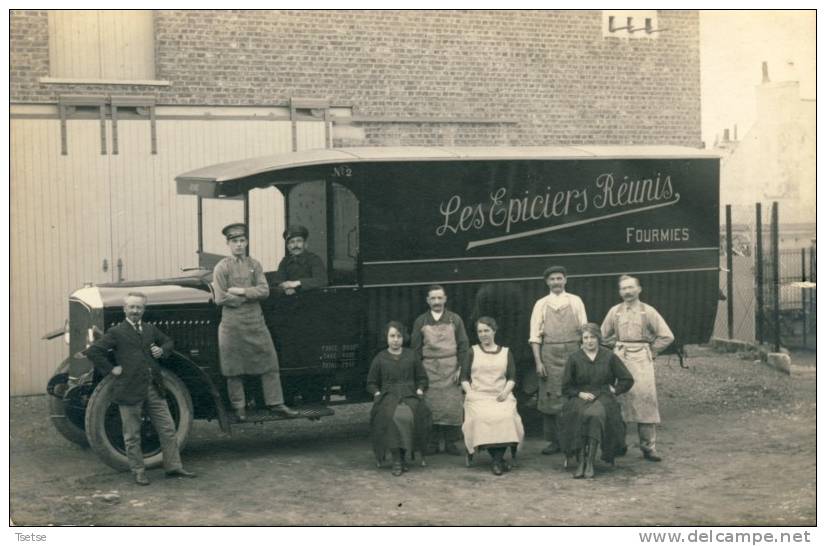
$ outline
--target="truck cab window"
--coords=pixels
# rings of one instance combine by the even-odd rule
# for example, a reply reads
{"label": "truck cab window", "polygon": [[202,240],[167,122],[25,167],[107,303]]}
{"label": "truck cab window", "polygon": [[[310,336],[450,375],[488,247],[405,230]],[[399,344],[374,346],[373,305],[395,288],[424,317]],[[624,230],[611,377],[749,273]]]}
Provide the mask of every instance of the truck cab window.
{"label": "truck cab window", "polygon": [[309,230],[308,249],[322,257],[327,268],[330,286],[357,284],[358,228],[358,201],[354,194],[346,187],[337,183],[322,181],[300,183],[289,191],[288,206],[288,226],[298,224],[305,226]]}

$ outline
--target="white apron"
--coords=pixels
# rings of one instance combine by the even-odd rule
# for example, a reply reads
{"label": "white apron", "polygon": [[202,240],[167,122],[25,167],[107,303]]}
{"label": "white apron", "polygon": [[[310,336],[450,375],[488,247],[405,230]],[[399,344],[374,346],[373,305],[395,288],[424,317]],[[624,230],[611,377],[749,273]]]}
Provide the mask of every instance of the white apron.
{"label": "white apron", "polygon": [[627,422],[646,423],[660,423],[653,360],[649,344],[644,342],[620,342],[616,343],[614,351],[623,362],[634,379],[634,385],[627,393],[617,396],[622,408],[623,420]]}
{"label": "white apron", "polygon": [[473,345],[470,391],[466,395],[464,405],[464,421],[462,429],[468,453],[473,453],[478,446],[514,443],[521,444],[524,437],[524,428],[516,407],[516,400],[511,393],[504,402],[495,400],[505,387],[508,356],[508,348],[504,347],[496,354],[486,353],[477,345]]}

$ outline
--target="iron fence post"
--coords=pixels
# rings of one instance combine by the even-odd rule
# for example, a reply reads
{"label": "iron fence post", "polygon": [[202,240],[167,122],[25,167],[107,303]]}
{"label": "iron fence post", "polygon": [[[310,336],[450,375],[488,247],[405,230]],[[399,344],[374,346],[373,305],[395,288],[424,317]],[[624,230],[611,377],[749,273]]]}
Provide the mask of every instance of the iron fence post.
{"label": "iron fence post", "polygon": [[[802,343],[805,348],[807,345],[807,319],[806,292],[806,288],[801,288],[801,299],[802,321]],[[806,281],[806,249],[801,247],[801,280],[804,284]]]}
{"label": "iron fence post", "polygon": [[726,277],[727,281],[727,316],[728,336],[729,340],[734,338],[734,323],[733,280],[733,264],[732,249],[733,251],[732,236],[731,205],[726,205],[726,256],[727,273]]}
{"label": "iron fence post", "polygon": [[772,267],[772,293],[774,307],[773,310],[773,336],[774,352],[780,352],[780,281],[779,258],[779,239],[778,204],[775,200],[772,204],[771,237]]}
{"label": "iron fence post", "polygon": [[761,344],[765,342],[764,333],[764,273],[763,250],[763,244],[762,237],[763,233],[762,222],[762,207],[761,203],[756,203],[756,216],[755,229],[756,233],[755,244],[756,295],[756,335],[757,341]]}

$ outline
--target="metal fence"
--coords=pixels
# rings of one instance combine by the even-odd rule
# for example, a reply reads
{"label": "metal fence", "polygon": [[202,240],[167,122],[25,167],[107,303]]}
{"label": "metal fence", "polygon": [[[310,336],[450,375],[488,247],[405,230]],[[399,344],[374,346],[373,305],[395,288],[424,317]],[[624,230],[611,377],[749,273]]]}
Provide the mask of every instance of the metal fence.
{"label": "metal fence", "polygon": [[[770,252],[763,263],[764,279],[764,297],[762,339],[757,340],[773,343],[775,332],[779,333],[780,344],[785,347],[816,349],[816,290],[814,282],[816,278],[816,247],[813,245],[808,248],[779,249],[777,256],[778,265],[776,273],[774,269],[774,257]],[[777,277],[778,287],[776,294],[773,286],[775,273]],[[779,300],[775,311],[775,296]]]}
{"label": "metal fence", "polygon": [[721,233],[721,272],[720,276],[721,298],[714,330],[716,337],[753,341],[795,349],[816,349],[816,241],[812,239],[794,237],[794,243],[783,237],[783,228],[779,222],[779,210],[776,203],[766,212],[758,202],[750,219],[744,217],[742,210],[736,211],[733,219],[731,209],[727,207],[727,221]]}

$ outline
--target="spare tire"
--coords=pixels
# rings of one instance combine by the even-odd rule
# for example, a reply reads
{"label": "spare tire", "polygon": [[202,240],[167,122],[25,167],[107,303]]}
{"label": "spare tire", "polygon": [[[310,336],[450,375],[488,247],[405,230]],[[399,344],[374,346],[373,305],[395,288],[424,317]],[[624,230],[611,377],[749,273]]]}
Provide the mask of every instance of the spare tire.
{"label": "spare tire", "polygon": [[85,426],[85,408],[76,400],[65,400],[53,395],[47,395],[50,415],[50,420],[57,431],[66,439],[80,446],[85,447],[89,445],[84,428]]}
{"label": "spare tire", "polygon": [[[85,424],[86,437],[91,448],[104,463],[116,469],[125,470],[129,468],[122,432],[122,425],[117,404],[112,401],[112,387],[116,377],[108,375],[98,385],[90,398],[86,409]],[[176,426],[178,446],[182,451],[190,432],[193,418],[193,403],[187,387],[176,375],[167,370],[163,370],[163,378],[167,393],[167,400],[170,412]],[[162,454],[159,438],[148,416],[144,413],[141,434],[141,445],[144,456],[144,464],[147,469],[162,464]]]}

